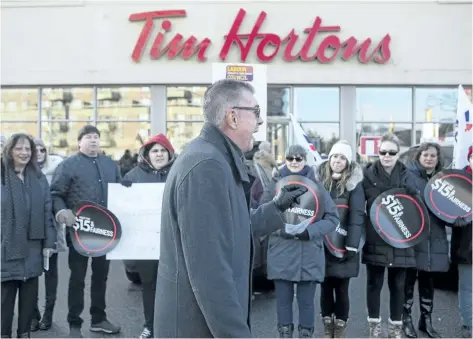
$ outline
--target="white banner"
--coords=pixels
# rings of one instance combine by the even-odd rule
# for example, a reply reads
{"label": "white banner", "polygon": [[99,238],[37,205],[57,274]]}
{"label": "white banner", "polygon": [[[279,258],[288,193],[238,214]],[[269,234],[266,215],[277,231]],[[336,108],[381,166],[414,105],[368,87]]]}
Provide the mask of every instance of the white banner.
{"label": "white banner", "polygon": [[457,115],[456,120],[456,125],[454,146],[453,159],[453,168],[458,169],[462,169],[468,165],[467,155],[468,153],[468,149],[472,144],[472,116],[471,118],[472,110],[472,105],[463,87],[460,85],[458,89]]}
{"label": "white banner", "polygon": [[322,162],[322,159],[319,153],[315,148],[315,147],[302,128],[300,124],[292,114],[289,114],[294,133],[294,140],[293,144],[297,144],[307,149],[307,165],[313,167]]}
{"label": "white banner", "polygon": [[256,141],[262,141],[267,139],[267,65],[249,64],[227,63],[212,63],[212,83],[222,79],[230,79],[250,82],[249,83],[255,88],[255,97],[261,109],[261,117],[264,122],[259,128],[259,132],[254,135]]}
{"label": "white banner", "polygon": [[130,187],[126,187],[120,184],[108,184],[108,209],[114,213],[120,222],[122,229],[121,239],[117,246],[110,252],[106,256],[108,260],[159,260],[160,246],[161,210],[165,183],[135,183]]}

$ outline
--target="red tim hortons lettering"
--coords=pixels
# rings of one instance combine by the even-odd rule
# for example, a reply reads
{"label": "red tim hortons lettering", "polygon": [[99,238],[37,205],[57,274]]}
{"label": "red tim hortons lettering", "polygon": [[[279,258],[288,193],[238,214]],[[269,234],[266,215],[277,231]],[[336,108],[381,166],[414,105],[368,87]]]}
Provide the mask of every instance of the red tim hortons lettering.
{"label": "red tim hortons lettering", "polygon": [[[172,24],[170,20],[163,20],[161,24],[164,33],[160,32],[156,35],[150,51],[150,55],[152,59],[158,59],[167,53],[168,59],[173,59],[180,55],[183,59],[188,60],[196,54],[199,61],[204,61],[207,59],[206,54],[207,49],[211,43],[210,39],[206,38],[199,42],[196,37],[191,36],[183,42],[184,37],[180,33],[175,34],[171,41],[167,45],[163,46],[166,33],[171,30]],[[129,21],[133,22],[138,21],[145,21],[143,28],[133,50],[132,59],[136,62],[140,61],[152,30],[154,26],[153,19],[158,18],[171,18],[186,17],[186,10],[165,10],[163,11],[157,11],[138,13],[130,15]]]}
{"label": "red tim hortons lettering", "polygon": [[[315,38],[318,34],[327,33],[337,33],[341,31],[341,26],[322,26],[322,21],[320,17],[316,17],[313,26],[304,30],[307,35],[299,52],[295,53],[293,50],[300,36],[292,29],[287,36],[282,38],[278,35],[274,33],[259,33],[267,14],[262,10],[249,34],[239,34],[240,28],[244,20],[246,14],[246,10],[240,9],[229,31],[225,38],[224,44],[220,52],[220,59],[225,61],[231,48],[234,44],[239,48],[241,61],[245,62],[249,54],[256,39],[260,40],[257,45],[256,52],[257,58],[263,62],[268,62],[273,60],[277,55],[282,46],[285,45],[283,56],[284,60],[290,62],[299,59],[303,61],[310,61],[317,60],[322,63],[328,63],[332,61],[342,52],[341,58],[346,61],[357,55],[360,62],[365,64],[371,61],[381,64],[388,62],[391,56],[390,45],[391,38],[389,34],[385,35],[384,37],[370,53],[369,49],[373,40],[369,38],[358,44],[358,39],[351,37],[342,42],[338,36],[332,34],[325,37],[317,46],[316,51],[313,55],[309,55],[312,46]],[[272,49],[268,53],[267,49]]]}

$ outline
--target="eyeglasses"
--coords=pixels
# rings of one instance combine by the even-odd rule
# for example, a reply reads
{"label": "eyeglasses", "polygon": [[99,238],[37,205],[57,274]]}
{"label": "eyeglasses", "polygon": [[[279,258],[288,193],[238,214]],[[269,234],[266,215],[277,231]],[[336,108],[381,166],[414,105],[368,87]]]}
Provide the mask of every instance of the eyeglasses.
{"label": "eyeglasses", "polygon": [[398,153],[398,151],[391,151],[393,150],[389,151],[381,150],[379,152],[380,155],[384,156],[388,154],[391,156],[396,156]]}
{"label": "eyeglasses", "polygon": [[256,119],[259,119],[260,117],[260,107],[261,106],[257,105],[253,107],[237,106],[231,107],[234,109],[239,109],[253,111],[256,117]]}
{"label": "eyeglasses", "polygon": [[296,162],[300,162],[304,160],[302,157],[286,157],[286,160],[289,162],[294,162],[292,161],[296,160]]}

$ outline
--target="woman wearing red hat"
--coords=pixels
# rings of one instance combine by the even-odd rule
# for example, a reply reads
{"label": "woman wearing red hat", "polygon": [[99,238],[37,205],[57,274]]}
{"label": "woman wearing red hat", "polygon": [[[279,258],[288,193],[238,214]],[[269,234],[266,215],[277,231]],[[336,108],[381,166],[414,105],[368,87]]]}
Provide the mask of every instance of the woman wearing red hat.
{"label": "woman wearing red hat", "polygon": [[[129,187],[134,183],[165,183],[170,169],[175,159],[175,151],[169,140],[162,134],[158,134],[147,141],[141,148],[139,152],[139,162],[137,166],[126,174],[122,182],[123,185]],[[139,338],[153,338],[154,307],[157,273],[159,260],[138,260],[136,264],[142,285],[143,308],[145,320],[144,328]]]}
{"label": "woman wearing red hat", "polygon": [[[468,223],[462,218],[458,218],[455,222],[455,227],[452,228],[451,248],[451,262],[458,265],[459,279],[459,287],[458,296],[462,327],[462,338],[472,338],[472,222]],[[473,167],[473,146],[470,146],[467,156],[469,163],[463,170],[471,174]]]}

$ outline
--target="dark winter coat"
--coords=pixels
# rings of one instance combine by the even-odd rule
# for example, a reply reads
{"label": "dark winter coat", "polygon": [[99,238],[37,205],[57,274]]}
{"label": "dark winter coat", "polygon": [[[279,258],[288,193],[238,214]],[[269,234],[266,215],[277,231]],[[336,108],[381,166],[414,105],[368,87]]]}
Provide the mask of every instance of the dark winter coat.
{"label": "dark winter coat", "polygon": [[291,175],[302,175],[314,181],[320,186],[320,190],[324,192],[324,198],[323,200],[325,213],[322,218],[307,227],[309,234],[310,240],[288,239],[277,233],[271,234],[269,238],[267,273],[268,279],[273,280],[279,279],[296,282],[303,281],[310,281],[323,282],[325,277],[325,255],[323,237],[334,230],[339,224],[339,217],[337,208],[330,195],[315,178],[314,170],[307,165],[300,173],[291,173],[285,166],[280,170],[281,174],[280,178]]}
{"label": "dark winter coat", "polygon": [[121,182],[121,177],[119,169],[116,163],[110,158],[104,155],[99,155],[94,158],[79,152],[61,162],[54,173],[51,184],[51,192],[53,200],[53,210],[56,215],[61,209],[72,209],[80,200],[87,200],[101,205],[106,207],[108,199],[108,183],[117,183]]}
{"label": "dark winter coat", "polygon": [[398,161],[390,176],[384,171],[379,160],[374,163],[367,165],[364,170],[363,186],[367,203],[366,208],[367,213],[365,222],[366,230],[366,242],[363,248],[362,259],[362,263],[380,266],[391,267],[402,267],[407,268],[416,266],[414,248],[401,249],[390,246],[378,235],[370,220],[369,215],[371,207],[375,199],[382,193],[393,188],[398,188],[405,185],[416,188],[414,175],[407,169],[405,165]]}
{"label": "dark winter coat", "polygon": [[[349,247],[358,249],[360,241],[365,225],[365,196],[362,184],[363,176],[362,168],[359,164],[354,163],[351,175],[347,183],[345,192],[340,196],[335,186],[330,193],[332,199],[344,199],[348,200],[349,211],[347,218],[348,222],[347,227],[346,247]],[[325,247],[326,270],[325,277],[350,278],[357,277],[359,273],[360,257],[359,253],[347,260],[340,259],[333,256]],[[317,175],[316,179],[322,183],[325,166],[329,166],[329,162],[325,161],[316,170]]]}
{"label": "dark winter coat", "polygon": [[[472,223],[464,227],[452,227],[451,248],[451,262],[454,264],[461,264],[472,265]],[[468,166],[463,169],[471,173],[470,167]]]}
{"label": "dark winter coat", "polygon": [[284,227],[281,215],[273,202],[266,203],[250,213],[248,201],[245,195],[244,183],[250,183],[241,150],[215,126],[205,122],[199,137],[190,142],[176,160],[170,171],[165,188],[162,208],[160,262],[157,279],[154,330],[155,338],[197,337],[204,338],[251,338],[250,322],[251,290],[253,255],[252,233],[268,233]]}
{"label": "dark winter coat", "polygon": [[[449,270],[448,245],[445,222],[437,218],[433,213],[429,213],[430,223],[429,237],[414,247],[416,259],[416,267],[418,270],[435,272],[445,272]],[[424,195],[423,193],[428,181],[435,173],[429,176],[418,161],[409,164],[408,168],[415,176],[416,187],[421,194],[419,195],[424,202]]]}
{"label": "dark winter coat", "polygon": [[[38,174],[27,177],[38,181],[35,186],[40,188],[37,193],[35,201],[31,201],[32,192],[27,181],[23,183],[25,190],[25,198],[28,199],[27,208],[31,214],[31,203],[36,204],[38,208],[42,210],[39,216],[44,220],[40,224],[45,226],[42,231],[43,237],[31,238],[31,223],[27,226],[30,230],[25,231],[25,237],[11,239],[7,236],[8,232],[7,228],[11,227],[15,220],[6,217],[10,214],[6,209],[12,202],[12,195],[9,187],[2,179],[1,192],[1,283],[17,279],[23,281],[43,275],[43,249],[46,248],[52,249],[56,248],[56,231],[53,222],[53,217],[51,208],[52,204],[48,181],[44,174],[38,172]],[[24,245],[26,250],[24,257],[8,260],[6,251],[9,246],[8,241],[12,241],[11,245],[18,248],[15,244]],[[2,165],[2,176],[6,174]]]}

